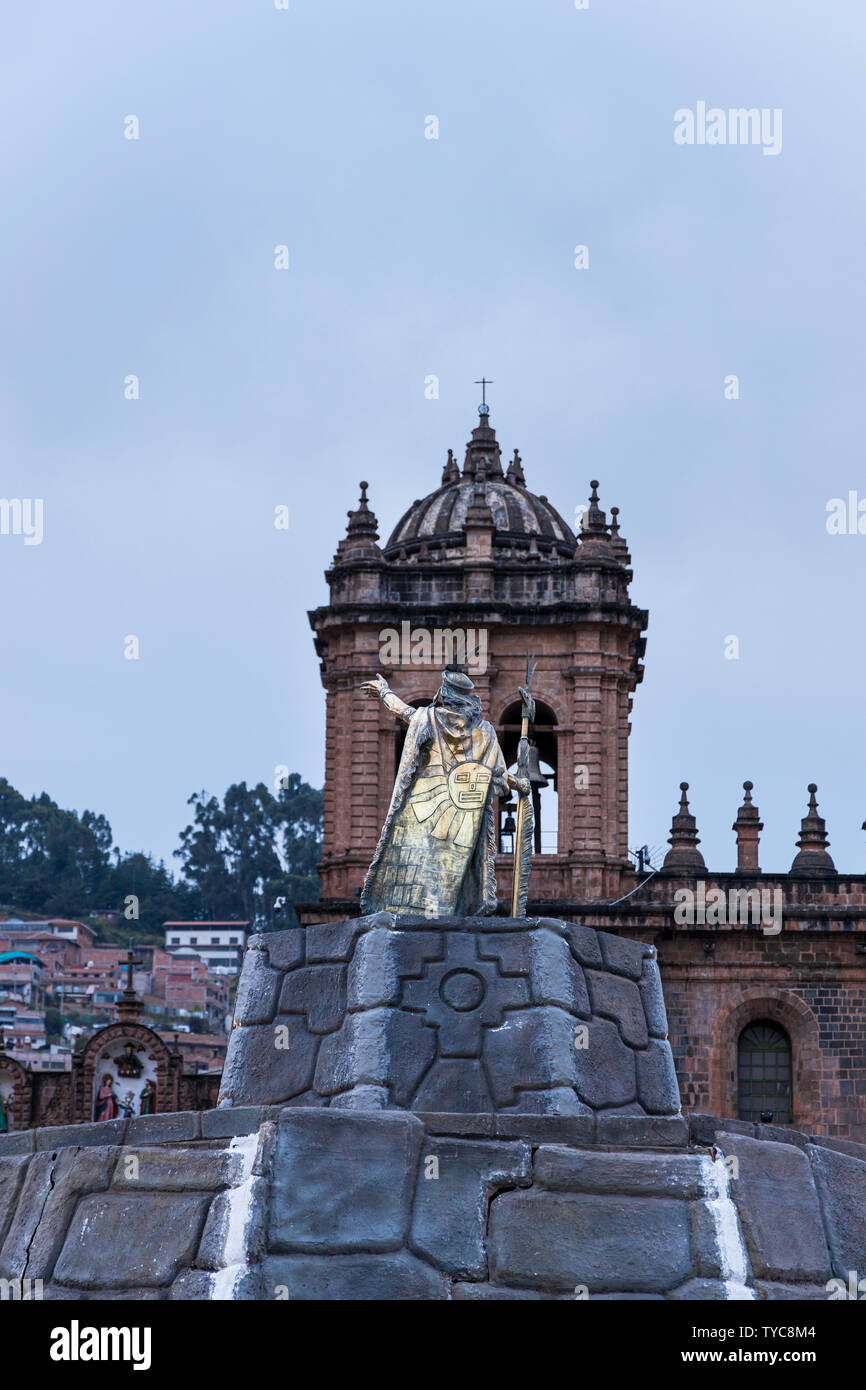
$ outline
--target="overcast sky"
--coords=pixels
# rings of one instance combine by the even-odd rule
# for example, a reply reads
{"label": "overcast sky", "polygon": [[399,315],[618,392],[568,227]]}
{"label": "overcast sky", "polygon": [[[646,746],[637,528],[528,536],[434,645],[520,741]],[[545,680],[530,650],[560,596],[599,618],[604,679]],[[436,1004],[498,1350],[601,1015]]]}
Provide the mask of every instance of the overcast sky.
{"label": "overcast sky", "polygon": [[[788,869],[812,779],[840,869],[866,871],[863,587],[866,535],[828,535],[827,502],[866,492],[863,440],[865,13],[861,0],[733,0],[711,6],[688,0],[498,0],[293,0],[284,12],[270,0],[85,0],[7,4],[2,21],[3,203],[0,249],[6,290],[0,370],[1,496],[44,501],[42,544],[1,534],[2,651],[0,771],[27,795],[47,790],[62,806],[105,812],[120,846],[171,858],[192,791],[267,779],[281,763],[322,784],[324,701],[306,613],[328,595],[323,578],[363,476],[384,537],[412,499],[437,487],[447,447],[462,453],[485,373],[502,450],[521,448],[528,484],[570,519],[597,476],[603,507],[618,503],[634,563],[633,601],[650,610],[645,681],[634,696],[630,843],[662,845],[685,778],[710,866],[734,868],[733,819],[748,776],[765,823],[761,866]],[[697,106],[781,110],[781,147],[676,143],[674,113]],[[290,529],[274,529],[277,505],[290,506]],[[589,268],[574,268],[574,246],[589,247]],[[424,398],[427,375],[439,376],[439,399]],[[139,638],[139,660],[124,659],[126,637]],[[289,269],[275,269],[276,246],[289,247]],[[727,376],[739,377],[739,399],[725,399]],[[139,400],[124,398],[130,375],[139,377]],[[725,659],[727,637],[739,638],[739,659]]]}

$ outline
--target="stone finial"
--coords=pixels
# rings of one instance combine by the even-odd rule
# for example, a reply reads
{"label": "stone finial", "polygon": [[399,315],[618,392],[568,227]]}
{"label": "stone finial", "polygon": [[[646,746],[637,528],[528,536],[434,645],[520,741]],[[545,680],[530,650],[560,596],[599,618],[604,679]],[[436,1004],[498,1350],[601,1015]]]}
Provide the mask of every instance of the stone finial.
{"label": "stone finial", "polygon": [[381,553],[376,543],[378,539],[378,525],[377,518],[368,505],[367,494],[368,483],[361,480],[360,487],[361,493],[357,509],[347,511],[348,521],[346,537],[339,542],[334,560],[335,565],[348,559],[369,558],[381,558]]}
{"label": "stone finial", "polygon": [[453,450],[449,448],[448,450],[447,461],[443,469],[442,480],[442,485],[447,486],[459,480],[460,474],[459,467],[454,457]]}
{"label": "stone finial", "polygon": [[672,819],[671,834],[668,840],[671,846],[663,862],[663,869],[705,870],[706,866],[703,856],[697,847],[700,842],[695,818],[689,811],[689,805],[686,795],[689,783],[684,782],[680,784],[681,794],[679,809]]}
{"label": "stone finial", "polygon": [[589,507],[582,517],[577,555],[596,556],[613,559],[618,557],[611,545],[609,530],[605,513],[599,506],[598,491],[599,484],[597,480],[592,480]]}
{"label": "stone finial", "polygon": [[736,819],[732,827],[737,837],[737,872],[757,874],[761,872],[758,861],[758,849],[760,832],[763,828],[758,809],[752,802],[753,782],[745,781],[743,785],[745,795],[743,803],[738,810]]}
{"label": "stone finial", "polygon": [[802,818],[800,837],[797,842],[799,853],[795,856],[790,873],[817,876],[836,873],[835,865],[826,848],[829,843],[824,818],[818,814],[816,798],[817,785],[811,782],[808,787],[809,799],[807,815]]}
{"label": "stone finial", "polygon": [[368,482],[362,480],[359,485],[361,492],[358,509],[346,512],[349,519],[347,530],[347,535],[351,537],[360,535],[369,536],[374,540],[378,540],[378,525],[376,517],[369,507],[367,497]]}
{"label": "stone finial", "polygon": [[620,509],[616,506],[612,506],[610,510],[611,517],[610,524],[610,542],[611,548],[618,559],[626,566],[630,564],[631,559],[626,540],[620,533],[618,518]]}
{"label": "stone finial", "polygon": [[526,481],[521,458],[517,449],[515,447],[513,457],[508,466],[506,473],[506,480],[513,485],[521,488],[526,486]]}
{"label": "stone finial", "polygon": [[502,478],[501,451],[495,432],[490,422],[490,417],[488,413],[479,415],[478,425],[473,430],[466,447],[463,470],[463,477],[469,479],[476,477],[479,463],[483,459],[485,476],[492,478]]}

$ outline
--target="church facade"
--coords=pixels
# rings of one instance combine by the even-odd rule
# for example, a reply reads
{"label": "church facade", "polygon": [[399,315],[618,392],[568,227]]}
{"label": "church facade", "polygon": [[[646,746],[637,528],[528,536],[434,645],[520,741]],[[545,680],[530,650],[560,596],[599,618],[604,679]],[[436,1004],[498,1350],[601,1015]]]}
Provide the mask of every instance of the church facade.
{"label": "church facade", "polygon": [[[536,813],[528,914],[580,921],[657,947],[683,1108],[789,1126],[841,1140],[866,1141],[866,875],[838,872],[811,783],[790,870],[772,875],[760,869],[760,816],[748,781],[733,823],[737,862],[715,871],[705,865],[685,783],[680,785],[667,854],[660,865],[630,854],[628,836],[628,743],[634,694],[642,678],[648,613],[631,601],[632,565],[615,506],[603,511],[595,481],[576,533],[546,497],[530,491],[518,451],[505,463],[486,406],[482,406],[460,467],[449,449],[438,488],[411,504],[383,546],[365,484],[328,572],[329,602],[310,614],[326,697],[325,819],[320,902],[296,906],[302,924],[358,916],[361,887],[387,813],[406,728],[381,703],[363,699],[359,684],[380,672],[407,705],[430,703],[447,665],[469,674],[511,769],[516,759],[527,652],[538,657],[531,771]],[[499,797],[495,810],[500,913],[507,915],[513,864],[514,803]]]}

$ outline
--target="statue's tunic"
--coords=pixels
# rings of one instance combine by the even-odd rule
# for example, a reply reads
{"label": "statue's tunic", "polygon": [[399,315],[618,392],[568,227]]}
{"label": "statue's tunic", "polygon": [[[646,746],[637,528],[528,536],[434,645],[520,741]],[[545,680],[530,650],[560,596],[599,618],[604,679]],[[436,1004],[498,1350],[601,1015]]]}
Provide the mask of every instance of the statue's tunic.
{"label": "statue's tunic", "polygon": [[488,914],[496,909],[494,795],[507,795],[506,766],[493,728],[486,720],[469,721],[464,715],[435,704],[416,711],[389,692],[384,699],[385,706],[409,725],[389,811],[362,893],[362,911],[368,913],[382,910],[431,916]]}

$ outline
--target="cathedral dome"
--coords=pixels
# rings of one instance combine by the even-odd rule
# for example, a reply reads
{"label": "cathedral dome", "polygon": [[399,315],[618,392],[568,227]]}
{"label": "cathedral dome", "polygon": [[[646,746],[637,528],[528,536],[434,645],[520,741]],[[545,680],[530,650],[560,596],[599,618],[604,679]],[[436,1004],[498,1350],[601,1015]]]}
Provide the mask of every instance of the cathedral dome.
{"label": "cathedral dome", "polygon": [[[575,536],[562,518],[546,499],[499,478],[483,481],[484,497],[492,515],[497,531],[528,536],[535,535],[575,545]],[[386,546],[386,551],[413,540],[443,536],[461,531],[469,507],[475,498],[478,485],[475,480],[462,478],[413,503],[396,526]]]}
{"label": "cathedral dome", "polygon": [[415,541],[432,540],[461,533],[469,507],[487,504],[496,532],[511,536],[538,537],[574,551],[576,536],[546,497],[535,495],[526,488],[521,459],[516,449],[507,469],[503,474],[499,445],[487,414],[480,414],[479,423],[468,444],[462,474],[450,449],[440,488],[421,499],[416,499],[395,527],[384,549],[386,556]]}

